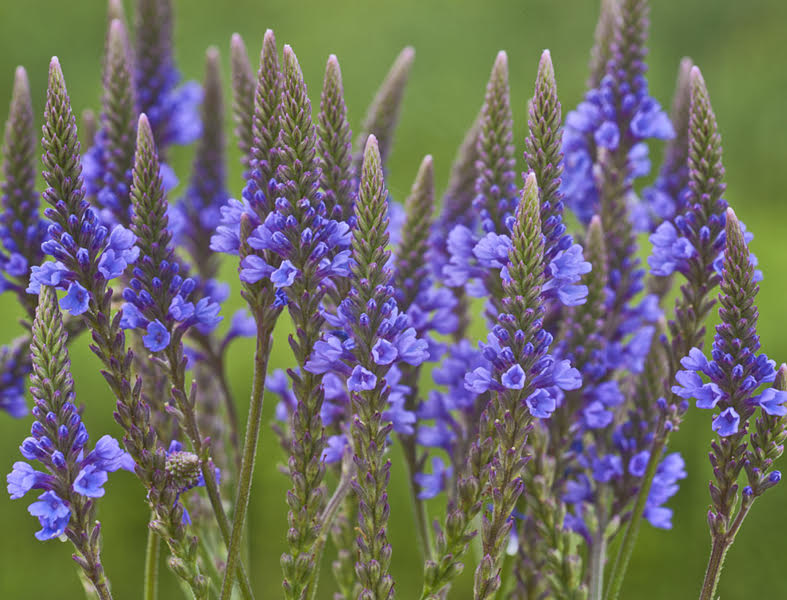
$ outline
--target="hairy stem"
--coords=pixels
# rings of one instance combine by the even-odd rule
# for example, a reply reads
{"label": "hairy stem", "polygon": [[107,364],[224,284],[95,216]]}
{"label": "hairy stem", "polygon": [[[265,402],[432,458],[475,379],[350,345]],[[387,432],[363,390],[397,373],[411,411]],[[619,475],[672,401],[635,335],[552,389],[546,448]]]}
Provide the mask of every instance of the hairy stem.
{"label": "hairy stem", "polygon": [[[160,537],[152,528],[148,528],[148,532],[145,563],[144,588],[144,600],[157,600],[158,592],[159,561],[160,557]],[[151,515],[151,520],[155,519],[155,515]]]}
{"label": "hairy stem", "polygon": [[257,317],[258,326],[254,376],[247,429],[244,443],[236,497],[236,505],[231,533],[229,537],[227,563],[221,591],[221,600],[230,600],[236,568],[240,563],[240,556],[245,519],[248,508],[251,487],[260,432],[267,365],[271,348],[271,332],[262,325],[264,319]]}

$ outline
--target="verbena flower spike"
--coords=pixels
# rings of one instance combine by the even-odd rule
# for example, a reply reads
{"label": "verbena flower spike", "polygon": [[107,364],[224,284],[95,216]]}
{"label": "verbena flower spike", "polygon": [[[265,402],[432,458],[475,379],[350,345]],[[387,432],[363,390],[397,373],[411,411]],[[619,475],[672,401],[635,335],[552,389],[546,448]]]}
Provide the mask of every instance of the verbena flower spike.
{"label": "verbena flower spike", "polygon": [[[760,347],[756,299],[762,274],[749,247],[752,238],[724,198],[721,139],[703,76],[688,58],[681,61],[669,116],[648,86],[646,60],[650,9],[647,0],[601,0],[585,94],[576,109],[563,114],[550,50],[541,51],[531,98],[517,97],[521,67],[502,50],[494,60],[481,105],[454,158],[442,200],[436,194],[445,157],[425,148],[410,193],[396,199],[389,193],[387,168],[416,51],[408,46],[396,58],[355,133],[352,129],[354,83],[344,79],[337,55],[327,55],[319,100],[292,48],[265,30],[256,70],[238,33],[230,39],[232,118],[242,180],[233,181],[228,158],[220,53],[207,48],[203,84],[181,83],[173,46],[173,0],[136,0],[130,28],[120,0],[108,0],[98,110],[83,109],[79,133],[58,58],[51,59],[43,120],[41,216],[36,183],[35,94],[22,67],[16,70],[4,140],[0,200],[0,294],[19,305],[21,334],[0,349],[0,410],[16,418],[27,415],[26,387],[32,397],[32,428],[6,469],[10,498],[29,497],[39,540],[70,540],[84,591],[103,600],[129,591],[109,588],[100,545],[117,539],[96,521],[99,498],[111,492],[109,473],[123,468],[138,476],[149,513],[142,585],[144,600],[156,600],[162,551],[186,598],[252,599],[259,568],[251,483],[278,459],[258,453],[266,387],[279,403],[271,411],[287,488],[279,523],[261,534],[283,537],[281,589],[289,600],[314,600],[332,592],[337,600],[388,600],[421,587],[420,600],[523,598],[618,600],[642,522],[665,530],[682,524],[670,504],[693,462],[668,447],[690,407],[704,408],[710,441],[710,555],[699,600],[715,600],[724,561],[756,499],[778,484],[787,428],[787,364],[777,368]],[[108,407],[96,393],[86,407],[78,407],[66,344],[85,331],[108,386]],[[246,383],[228,361],[231,342],[241,336],[255,337],[252,380]],[[91,445],[83,417],[111,409],[123,440],[99,433]],[[168,199],[178,180],[164,160],[174,145],[195,143],[190,169],[172,151],[184,187]],[[223,324],[220,306],[237,286],[246,306]],[[423,559],[422,579],[398,570],[397,561],[418,550]],[[286,335],[291,352],[273,355],[291,368],[267,373],[275,341]],[[239,418],[232,393],[251,386],[248,418]],[[704,350],[706,328],[718,316],[713,345]],[[520,134],[512,115],[527,111],[527,131]],[[651,177],[650,147],[664,158]],[[238,280],[220,283],[228,259]],[[330,555],[334,579],[320,575]],[[399,504],[409,494],[413,511]]]}
{"label": "verbena flower spike", "polygon": [[38,462],[46,471],[35,470],[29,462],[14,462],[13,470],[7,477],[8,491],[12,499],[19,499],[34,489],[44,492],[28,508],[29,513],[39,519],[42,529],[34,534],[41,541],[66,536],[77,550],[73,557],[93,586],[98,597],[104,600],[112,598],[100,559],[100,523],[95,521],[96,500],[104,495],[108,473],[123,468],[132,471],[134,463],[130,456],[119,447],[118,442],[107,435],[97,441],[93,450],[86,451],[89,436],[76,405],[65,332],[55,293],[51,288],[42,288],[33,327],[31,391],[35,404],[33,410],[34,420],[30,436],[23,441],[20,450],[25,460]]}

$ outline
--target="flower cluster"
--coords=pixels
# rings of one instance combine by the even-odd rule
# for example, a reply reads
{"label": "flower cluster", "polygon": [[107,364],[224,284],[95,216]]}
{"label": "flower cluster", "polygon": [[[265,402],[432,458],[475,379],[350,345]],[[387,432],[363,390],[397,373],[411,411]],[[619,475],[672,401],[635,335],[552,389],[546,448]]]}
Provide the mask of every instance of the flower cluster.
{"label": "flower cluster", "polygon": [[[775,363],[764,354],[758,354],[760,344],[756,329],[758,313],[754,301],[757,290],[756,279],[743,229],[731,209],[727,209],[727,224],[720,298],[722,322],[717,326],[709,361],[700,349],[694,348],[680,361],[685,370],[678,371],[673,392],[683,398],[696,400],[697,408],[722,410],[713,418],[713,430],[722,437],[737,434],[757,407],[773,416],[787,416],[787,393],[769,387],[757,393],[764,384],[773,382],[776,377]],[[703,376],[709,378],[707,383],[703,381]]]}
{"label": "flower cluster", "polygon": [[[473,599],[498,597],[617,600],[642,520],[659,529],[673,528],[673,499],[691,463],[668,446],[690,405],[713,411],[709,524],[712,547],[700,600],[714,599],[723,559],[756,499],[782,479],[776,464],[787,442],[787,370],[761,353],[756,298],[761,274],[747,244],[753,239],[725,201],[720,137],[704,79],[688,58],[681,62],[670,116],[649,92],[645,61],[650,9],[646,0],[603,0],[585,99],[564,118],[551,53],[540,54],[522,147],[525,172],[518,176],[507,54],[497,54],[479,114],[457,152],[440,212],[435,194],[435,157],[425,154],[404,203],[390,196],[384,177],[415,51],[406,47],[392,65],[353,140],[339,59],[328,56],[317,116],[295,51],[265,31],[256,75],[239,34],[231,37],[232,108],[243,176],[240,197],[229,179],[219,50],[207,49],[204,84],[181,84],[172,49],[173,0],[135,0],[134,40],[130,40],[121,1],[109,0],[99,117],[85,120],[83,155],[59,59],[51,60],[43,132],[44,217],[39,216],[31,96],[25,70],[18,68],[5,135],[0,206],[0,292],[13,291],[33,327],[0,351],[0,410],[23,418],[28,379],[33,423],[6,480],[12,500],[38,492],[28,511],[41,522],[37,539],[69,539],[85,582],[100,600],[113,598],[102,564],[98,500],[108,492],[109,473],[125,468],[139,477],[150,511],[146,593],[154,596],[160,540],[182,588],[198,600],[254,597],[244,550],[266,390],[279,397],[274,427],[284,452],[287,489],[286,546],[280,561],[285,599],[317,597],[325,546],[334,543],[337,598],[393,598],[390,485],[406,485],[412,501],[414,538],[424,559],[422,600],[442,600],[474,553]],[[66,344],[85,330],[102,365],[123,444],[105,434],[91,447],[81,407],[77,405]],[[237,336],[255,337],[248,420],[238,418],[226,349]],[[245,306],[219,336],[220,306],[231,290],[217,279],[225,260],[233,261]],[[196,145],[187,187],[170,205],[167,195],[177,181],[165,162],[171,144]],[[290,369],[267,373],[274,346],[281,361],[279,317],[289,319]],[[664,140],[663,163],[650,182],[649,143]],[[709,352],[703,349],[708,320],[716,304],[720,321]],[[391,480],[393,460],[401,460],[407,478]],[[649,253],[649,273],[639,262]]]}
{"label": "flower cluster", "polygon": [[66,531],[81,555],[83,569],[97,587],[102,586],[97,539],[90,541],[82,537],[89,522],[94,499],[104,496],[108,473],[122,469],[133,470],[133,462],[128,454],[120,448],[118,442],[108,435],[99,439],[92,450],[87,453],[88,433],[75,404],[74,389],[62,320],[53,290],[43,289],[33,326],[31,393],[35,401],[31,434],[21,443],[20,452],[27,461],[37,461],[45,471],[35,469],[29,462],[16,461],[7,477],[7,489],[11,499],[20,499],[33,489],[44,491],[27,509],[41,523],[41,530],[35,533],[37,539],[46,540],[63,536]]}
{"label": "flower cluster", "polygon": [[206,294],[195,302],[188,301],[197,286],[195,279],[180,275],[181,268],[169,243],[171,235],[167,229],[167,204],[162,185],[157,154],[147,117],[143,115],[139,119],[137,147],[131,196],[134,208],[134,218],[132,227],[139,237],[142,256],[139,265],[134,268],[130,286],[123,291],[124,304],[122,326],[128,329],[136,328],[146,330],[146,335],[142,338],[146,348],[152,352],[160,352],[168,347],[176,326],[181,332],[192,325],[210,331],[220,322],[219,305],[210,294]]}

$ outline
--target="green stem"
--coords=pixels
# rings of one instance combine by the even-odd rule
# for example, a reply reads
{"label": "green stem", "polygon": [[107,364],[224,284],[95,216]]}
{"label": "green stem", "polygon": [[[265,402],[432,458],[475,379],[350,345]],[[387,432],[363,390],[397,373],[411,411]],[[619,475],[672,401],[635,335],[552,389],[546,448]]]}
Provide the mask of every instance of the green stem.
{"label": "green stem", "polygon": [[320,527],[320,535],[314,547],[315,562],[313,571],[307,587],[309,600],[316,600],[318,585],[323,554],[332,523],[339,509],[342,505],[351,487],[351,482],[355,474],[354,464],[350,455],[346,454],[342,462],[342,472],[340,480],[334,493],[329,500],[319,519]]}
{"label": "green stem", "polygon": [[249,411],[249,415],[237,488],[236,503],[231,535],[229,537],[227,563],[221,593],[221,600],[230,600],[236,568],[239,564],[244,524],[248,507],[260,431],[267,366],[271,348],[271,332],[262,325],[263,319],[258,316],[257,321],[258,326],[254,377]]}
{"label": "green stem", "polygon": [[602,600],[604,597],[604,570],[606,561],[607,545],[606,526],[605,519],[600,517],[598,527],[598,538],[594,539],[589,558],[590,566],[590,581],[589,600]]}
{"label": "green stem", "polygon": [[[159,568],[160,546],[160,537],[149,527],[148,532],[145,563],[144,586],[144,600],[157,600]],[[151,515],[151,521],[155,519],[155,515]]]}
{"label": "green stem", "polygon": [[663,435],[658,437],[651,451],[648,464],[640,487],[630,519],[624,533],[622,541],[617,553],[610,579],[610,584],[606,596],[606,600],[617,600],[620,594],[625,574],[633,552],[647,501],[663,450],[666,446],[669,438],[669,431],[664,431]]}
{"label": "green stem", "polygon": [[425,502],[418,497],[415,480],[414,478],[417,471],[417,450],[414,436],[399,436],[403,448],[407,470],[408,484],[413,510],[415,521],[418,546],[424,560],[429,560],[433,558],[431,537],[428,524],[428,518],[426,510]]}
{"label": "green stem", "polygon": [[[224,542],[229,548],[231,540],[231,526],[223,505],[216,479],[214,467],[209,459],[208,452],[209,448],[204,445],[199,429],[194,408],[194,401],[186,393],[186,389],[182,367],[172,365],[181,365],[182,352],[177,352],[171,344],[173,349],[168,357],[170,368],[170,375],[177,404],[183,416],[183,425],[192,445],[194,451],[201,459],[201,470],[209,500]],[[242,595],[245,600],[253,600],[253,595],[249,579],[243,564],[236,557],[236,561],[231,565],[227,564],[227,569],[232,569],[233,575],[238,577]]]}
{"label": "green stem", "polygon": [[713,600],[720,578],[727,551],[731,547],[740,528],[753,503],[753,499],[744,501],[736,517],[727,533],[722,536],[714,536],[713,540],[707,568],[700,596],[700,600]]}

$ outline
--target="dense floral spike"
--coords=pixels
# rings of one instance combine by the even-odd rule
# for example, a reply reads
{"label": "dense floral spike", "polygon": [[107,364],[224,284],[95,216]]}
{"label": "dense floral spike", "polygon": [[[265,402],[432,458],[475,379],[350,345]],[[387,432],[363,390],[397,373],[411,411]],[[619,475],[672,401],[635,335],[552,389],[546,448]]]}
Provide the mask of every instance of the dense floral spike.
{"label": "dense floral spike", "polygon": [[[142,339],[146,350],[163,358],[170,381],[174,413],[181,428],[188,437],[199,465],[212,508],[224,542],[228,544],[230,540],[230,525],[219,496],[216,472],[209,455],[210,449],[199,430],[196,414],[196,389],[193,385],[189,391],[185,382],[187,361],[184,354],[183,337],[191,326],[205,333],[216,327],[220,321],[219,305],[207,294],[195,302],[188,300],[196,285],[195,280],[180,274],[181,268],[175,257],[168,228],[166,199],[163,189],[157,152],[149,122],[144,114],[139,119],[136,151],[131,195],[134,212],[132,227],[138,237],[141,258],[128,287],[123,292],[124,303],[121,325],[125,328],[137,328],[146,331]],[[249,594],[247,581],[244,575],[241,580],[245,597]]]}
{"label": "dense floral spike", "polygon": [[93,145],[84,157],[84,177],[88,196],[92,197],[100,210],[101,221],[108,226],[119,223],[128,227],[131,217],[130,187],[135,145],[137,115],[129,45],[126,30],[122,22],[116,19],[110,23],[107,41],[107,52],[104,64],[102,107],[99,127]]}
{"label": "dense floral spike", "polygon": [[616,21],[618,17],[620,0],[601,0],[600,12],[594,35],[594,44],[591,50],[591,58],[589,66],[589,77],[587,83],[587,89],[597,88],[606,73],[607,66],[612,54],[612,45]]}
{"label": "dense floral spike", "polygon": [[[606,66],[606,72],[597,87],[587,92],[584,100],[576,109],[567,115],[563,143],[566,160],[566,167],[562,187],[567,203],[583,222],[587,223],[592,215],[599,212],[604,187],[609,185],[620,203],[628,202],[633,179],[648,173],[650,166],[646,141],[650,139],[669,139],[674,136],[674,131],[666,114],[648,92],[644,61],[648,28],[648,8],[646,0],[621,0],[615,24],[610,58]],[[633,217],[638,228],[644,229],[649,227],[647,207],[634,202],[635,211]],[[609,166],[602,168],[602,181],[597,181],[595,166],[609,153]],[[618,234],[609,228],[608,235]]]}
{"label": "dense floral spike", "polygon": [[[430,249],[430,233],[432,228],[434,211],[434,171],[432,157],[428,154],[422,162],[405,205],[406,218],[402,228],[401,240],[395,251],[393,284],[399,309],[407,313],[418,335],[429,342],[429,360],[437,363],[442,357],[446,347],[430,337],[433,332],[444,335],[452,333],[459,324],[455,312],[456,298],[446,289],[436,287],[431,266],[426,258]],[[434,429],[427,427],[411,433],[399,432],[410,477],[410,487],[416,512],[417,528],[426,558],[431,555],[429,527],[426,517],[423,501],[443,491],[446,481],[440,474],[442,467],[435,468],[430,476],[422,473],[426,456],[418,454],[416,443],[420,441],[433,445],[427,438]],[[405,411],[417,411],[422,393],[419,387],[420,366],[401,365],[401,383],[409,389],[404,404]]]}
{"label": "dense floral spike", "polygon": [[522,493],[526,438],[533,417],[548,418],[554,411],[562,390],[577,389],[581,383],[579,372],[566,361],[557,361],[547,353],[553,337],[542,328],[544,308],[541,298],[541,288],[546,282],[543,269],[544,240],[541,230],[538,184],[532,172],[527,177],[512,233],[512,245],[505,279],[503,309],[484,349],[484,353],[491,363],[494,370],[476,369],[465,377],[466,386],[480,392],[491,390],[495,393],[490,410],[495,414],[495,438],[498,447],[490,477],[491,496],[493,501],[492,515],[485,516],[482,534],[484,555],[475,573],[475,598],[490,598],[500,586],[499,570],[511,527],[511,516]]}
{"label": "dense floral spike", "polygon": [[46,238],[46,222],[39,218],[39,198],[35,188],[35,178],[36,145],[32,104],[28,79],[24,68],[18,67],[15,74],[12,96],[2,152],[4,158],[2,172],[0,215],[0,293],[11,290],[17,294],[32,318],[36,306],[35,298],[25,294],[26,282],[31,266],[40,264],[44,256],[40,246]]}
{"label": "dense floral spike", "polygon": [[526,140],[524,158],[529,169],[535,176],[540,185],[541,223],[544,242],[543,265],[548,270],[546,292],[553,288],[558,296],[552,299],[570,305],[583,303],[588,291],[586,285],[576,285],[575,281],[590,270],[590,265],[582,259],[582,247],[574,244],[572,236],[565,233],[566,228],[562,221],[563,205],[560,181],[562,172],[561,133],[561,106],[558,99],[554,70],[549,51],[545,50],[541,57],[535,84],[534,96],[530,103],[528,117],[529,136]]}
{"label": "dense floral spike", "polygon": [[282,65],[282,90],[279,137],[280,161],[275,176],[279,183],[275,208],[247,240],[250,247],[278,258],[273,264],[255,255],[243,258],[240,278],[250,284],[266,278],[287,298],[287,303],[297,334],[289,338],[300,370],[290,372],[297,404],[292,419],[292,447],[289,465],[294,487],[288,494],[290,507],[288,536],[289,552],[282,557],[285,593],[288,598],[301,598],[314,576],[315,543],[320,532],[320,515],[325,503],[325,492],[321,483],[324,472],[321,410],[323,395],[320,376],[304,370],[307,361],[320,337],[324,320],[320,313],[320,303],[329,278],[347,275],[349,232],[347,225],[328,218],[319,188],[320,174],[316,130],[311,118],[311,107],[300,66],[292,49],[285,44]]}
{"label": "dense floral spike", "polygon": [[320,343],[306,368],[314,373],[337,369],[346,379],[354,414],[351,426],[352,444],[357,472],[353,485],[359,499],[359,536],[357,540],[359,555],[356,572],[363,590],[359,598],[380,600],[393,597],[393,580],[389,573],[391,548],[387,541],[386,528],[389,511],[386,488],[390,477],[390,462],[385,455],[388,434],[393,429],[408,422],[402,420],[402,407],[393,404],[392,389],[385,376],[394,377],[393,362],[400,361],[415,366],[427,358],[425,341],[418,340],[406,316],[399,313],[390,284],[391,272],[386,266],[390,255],[386,248],[388,241],[387,192],[384,185],[381,159],[375,137],[370,135],[367,142],[363,164],[359,197],[355,210],[357,224],[352,234],[352,288],[338,309],[339,322],[350,337],[345,344],[333,334]]}
{"label": "dense floral spike", "polygon": [[107,282],[122,275],[126,269],[138,256],[134,233],[117,224],[109,234],[85,199],[85,195],[75,120],[58,60],[54,57],[51,62],[43,131],[44,165],[43,177],[48,187],[42,196],[50,206],[44,213],[51,223],[48,228],[50,239],[41,245],[44,252],[54,257],[55,261],[33,266],[28,291],[37,294],[42,285],[67,290],[67,295],[61,299],[60,307],[76,316],[90,310],[100,310]]}
{"label": "dense floral spike", "polygon": [[327,62],[321,99],[318,127],[319,136],[318,141],[321,172],[321,186],[325,193],[324,200],[328,215],[339,220],[347,220],[352,215],[356,194],[352,160],[352,133],[348,122],[340,67],[336,55],[331,55]]}
{"label": "dense floral spike", "polygon": [[[477,218],[472,205],[475,196],[474,189],[476,174],[476,162],[478,158],[478,138],[480,130],[480,115],[465,135],[452,165],[447,186],[443,196],[440,217],[434,221],[431,237],[431,249],[430,256],[435,275],[440,277],[444,266],[448,261],[446,242],[452,228],[460,224],[472,231],[478,229]],[[456,312],[459,322],[453,337],[455,342],[463,339],[470,322],[468,299],[464,289],[457,287],[450,288],[457,300]]]}
{"label": "dense floral spike", "polygon": [[[768,436],[783,441],[786,436],[787,392],[770,386],[776,377],[775,364],[763,354],[758,354],[760,344],[757,332],[758,311],[754,303],[759,287],[756,282],[755,269],[739,222],[734,212],[728,208],[726,214],[726,237],[719,297],[721,322],[716,328],[710,360],[696,347],[680,362],[686,370],[678,372],[673,392],[684,398],[695,398],[699,408],[719,409],[711,424],[718,437],[711,445],[710,457],[715,481],[710,484],[711,506],[708,516],[712,540],[712,550],[701,599],[705,600],[713,598],[724,558],[755,498],[781,480],[779,471],[767,472],[748,464],[747,447],[753,445],[749,427],[755,425],[754,437],[758,445]],[[737,480],[745,466],[750,483],[740,496]],[[757,424],[750,422],[757,408],[761,409],[762,416]],[[775,427],[773,431],[762,429],[767,420]],[[705,375],[710,381],[706,384],[700,376]]]}
{"label": "dense floral spike", "polygon": [[[679,362],[693,348],[702,348],[705,336],[705,323],[715,303],[711,295],[720,280],[720,258],[725,244],[725,212],[728,205],[722,196],[724,191],[721,139],[705,83],[698,68],[693,66],[690,75],[690,94],[688,158],[689,180],[684,211],[672,222],[664,222],[650,237],[654,249],[649,261],[652,274],[664,276],[679,272],[686,278],[675,304],[674,318],[667,323],[671,336],[668,355],[669,367],[665,381],[667,389],[681,366]],[[662,414],[654,433],[653,445],[631,520],[628,525],[614,567],[610,590],[611,598],[618,598],[626,568],[634,547],[639,521],[646,511],[651,489],[650,481],[656,482],[658,464],[670,434],[680,423],[683,399],[674,394],[665,394],[667,402],[660,404]]]}
{"label": "dense floral spike", "polygon": [[175,65],[172,45],[173,23],[173,11],[172,0],[135,0],[136,36],[134,67],[134,80],[137,94],[138,112],[148,115],[159,149],[162,153],[170,144],[189,144],[201,136],[201,122],[198,109],[202,96],[200,86],[195,82],[188,82],[178,87],[180,75]]}
{"label": "dense floral spike", "polygon": [[393,138],[410,72],[415,56],[415,49],[408,46],[403,49],[397,57],[379,88],[366,113],[357,141],[357,150],[354,173],[359,173],[361,169],[361,164],[364,158],[367,139],[370,135],[374,135],[377,139],[383,166],[385,165],[393,143]]}
{"label": "dense floral spike", "polygon": [[670,119],[676,133],[675,137],[667,141],[664,151],[664,157],[656,180],[652,186],[643,190],[643,198],[654,214],[653,221],[671,219],[683,212],[688,192],[689,169],[688,164],[689,142],[689,118],[691,99],[691,72],[693,65],[690,59],[684,57],[680,64],[670,115]]}
{"label": "dense floral spike", "polygon": [[[241,202],[232,198],[220,209],[221,221],[211,239],[211,250],[238,255],[241,244],[241,219],[245,214],[251,229],[262,223],[275,208],[274,204],[276,188],[276,169],[279,162],[278,138],[281,125],[279,115],[281,106],[282,80],[274,32],[268,29],[264,36],[254,94],[254,108],[252,120],[252,145],[250,149],[248,167],[245,174],[246,184],[243,190]],[[254,254],[252,249],[248,248],[249,253]]]}
{"label": "dense floral spike", "polygon": [[[126,349],[120,313],[111,316],[112,290],[107,288],[107,281],[122,274],[127,261],[136,257],[135,235],[118,224],[107,238],[106,230],[85,200],[75,122],[58,59],[51,61],[43,140],[43,177],[48,186],[43,197],[51,206],[46,213],[51,222],[49,229],[53,244],[43,246],[45,251],[54,252],[59,260],[33,268],[29,290],[42,286],[53,287],[68,286],[69,291],[59,304],[73,313],[82,314],[92,333],[92,349],[106,369],[103,373],[117,399],[115,419],[125,429],[124,444],[136,463],[135,471],[147,489],[149,502],[155,517],[150,525],[167,543],[172,554],[170,564],[177,575],[182,578],[199,599],[207,597],[207,583],[196,563],[197,539],[187,537],[183,520],[184,508],[178,501],[179,491],[170,480],[159,475],[164,472],[164,454],[151,427],[150,407],[140,399],[141,381],[132,377],[131,369],[133,354]],[[77,250],[75,240],[84,245]],[[76,250],[76,258],[69,255]]]}
{"label": "dense floral spike", "polygon": [[[513,169],[512,123],[507,76],[507,60],[504,52],[498,54],[487,89],[486,101],[482,110],[478,149],[477,174],[473,207],[481,216],[481,224],[485,234],[479,239],[471,229],[461,224],[454,227],[449,234],[447,248],[451,260],[442,268],[446,285],[453,287],[465,286],[471,295],[490,297],[489,315],[493,321],[504,296],[500,276],[505,277],[511,241],[510,236],[517,193]],[[560,112],[554,75],[549,54],[542,55],[536,82],[536,95],[530,106],[530,135],[527,140],[525,156],[532,173],[545,177],[542,227],[546,238],[544,268],[547,278],[541,293],[553,304],[572,306],[584,303],[587,287],[577,283],[590,269],[590,265],[582,257],[582,250],[565,231],[562,221],[562,202],[559,190],[561,164],[560,143]]]}
{"label": "dense floral spike", "polygon": [[507,230],[505,220],[513,214],[517,201],[517,193],[514,177],[513,119],[510,101],[510,92],[508,80],[508,61],[506,53],[502,51],[497,56],[487,86],[484,105],[482,109],[477,151],[479,158],[476,164],[477,174],[475,185],[476,197],[473,202],[475,210],[480,212],[483,231],[503,233]]}
{"label": "dense floral spike", "polygon": [[385,458],[386,437],[394,425],[383,416],[390,388],[384,377],[388,361],[381,351],[388,346],[378,334],[381,325],[387,325],[391,301],[388,285],[389,276],[385,268],[387,261],[387,193],[383,181],[382,160],[375,135],[369,135],[365,147],[359,196],[356,208],[357,226],[353,233],[352,253],[353,257],[354,293],[347,308],[355,313],[353,332],[357,348],[358,363],[348,381],[355,413],[352,424],[353,447],[358,474],[354,486],[359,498],[360,514],[360,534],[358,539],[359,561],[356,566],[356,573],[364,589],[359,598],[380,600],[394,597],[394,581],[389,573],[391,548],[387,541],[386,528],[389,512],[386,489],[390,476],[390,461]]}
{"label": "dense floral spike", "polygon": [[202,125],[202,135],[198,143],[192,170],[191,180],[184,196],[178,200],[172,213],[170,226],[175,232],[175,242],[187,250],[202,281],[212,279],[218,272],[218,258],[204,241],[214,232],[220,221],[220,209],[229,197],[226,187],[225,161],[224,108],[220,67],[220,56],[217,48],[212,47],[207,50],[205,65],[204,96],[201,109]]}
{"label": "dense floral spike", "polygon": [[241,36],[236,33],[232,35],[230,47],[231,53],[232,93],[233,102],[232,106],[238,147],[241,153],[241,163],[245,169],[249,168],[251,149],[254,143],[253,134],[253,123],[255,88],[255,78],[244,42]]}
{"label": "dense floral spike", "polygon": [[96,499],[106,494],[103,486],[107,479],[107,473],[123,468],[133,470],[133,461],[111,436],[103,436],[89,453],[85,453],[88,434],[75,403],[73,382],[66,343],[67,339],[54,290],[42,288],[32,331],[31,353],[32,357],[31,393],[35,403],[33,413],[35,418],[30,435],[20,446],[21,454],[29,461],[38,461],[46,472],[36,470],[27,462],[16,462],[7,478],[11,499],[21,498],[33,488],[44,492],[27,510],[39,519],[42,529],[36,533],[36,539],[45,540],[67,536],[77,551],[73,557],[95,589],[97,596],[103,600],[112,598],[100,559],[100,523],[95,521]]}
{"label": "dense floral spike", "polygon": [[[721,139],[706,87],[699,69],[694,67],[691,72],[691,99],[688,152],[689,178],[685,210],[672,223],[664,222],[651,237],[654,248],[649,261],[653,274],[665,276],[677,271],[687,279],[676,302],[674,319],[669,324],[671,335],[672,374],[678,369],[677,361],[695,347],[701,348],[705,333],[704,322],[714,304],[710,294],[720,280],[719,265],[725,242],[725,211],[728,205],[722,196],[724,190]],[[667,237],[671,239],[668,249]]]}
{"label": "dense floral spike", "polygon": [[133,278],[123,294],[126,303],[123,308],[123,327],[146,330],[143,340],[148,351],[155,353],[180,346],[180,340],[188,327],[195,326],[209,330],[215,327],[221,319],[218,315],[219,306],[207,295],[194,303],[189,298],[196,285],[194,280],[180,273],[180,266],[175,257],[172,247],[167,215],[168,205],[163,191],[156,149],[146,114],[139,118],[136,154],[131,195],[134,210],[132,229],[137,237],[142,259],[133,272]]}

